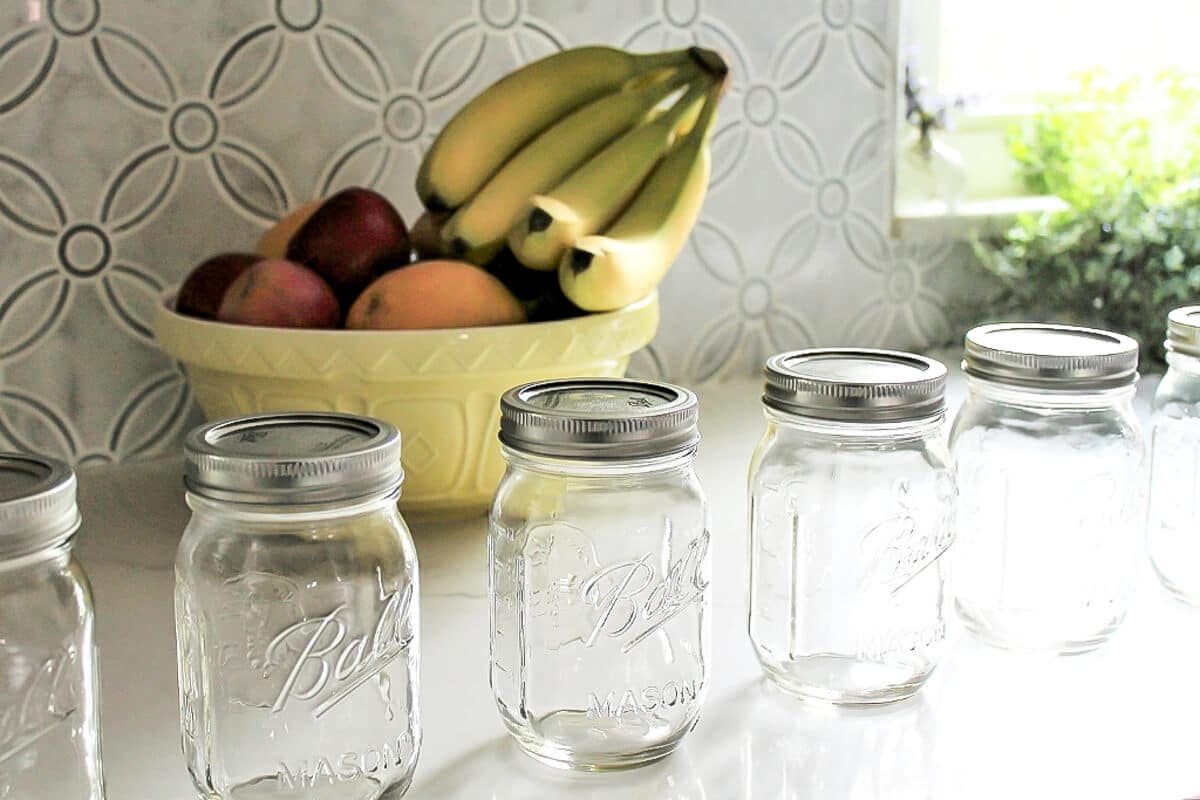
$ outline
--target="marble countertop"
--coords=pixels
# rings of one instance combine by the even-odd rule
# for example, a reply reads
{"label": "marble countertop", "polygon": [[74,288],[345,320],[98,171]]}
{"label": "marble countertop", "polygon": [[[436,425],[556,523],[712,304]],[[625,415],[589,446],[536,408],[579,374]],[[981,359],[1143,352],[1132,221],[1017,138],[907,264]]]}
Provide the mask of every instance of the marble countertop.
{"label": "marble countertop", "polygon": [[[905,800],[909,798],[1100,798],[1180,800],[1200,793],[1200,612],[1170,599],[1145,566],[1128,621],[1109,644],[1092,654],[1061,659],[1020,655],[988,648],[953,626],[947,656],[924,689],[912,700],[873,710],[831,710],[812,707],[778,694],[763,682],[745,631],[746,529],[745,471],[762,428],[757,382],[741,381],[701,390],[703,443],[697,469],[711,501],[714,556],[714,657],[709,695],[699,725],[674,755],[654,765],[625,773],[601,775],[562,773],[519,754],[502,727],[489,690],[484,519],[413,526],[421,572],[424,745],[410,797],[415,800],[516,800],[567,797],[624,800],[834,798]],[[84,470],[79,478],[84,525],[76,550],[94,585],[100,646],[104,753],[110,800],[182,800],[196,797],[179,752],[173,622],[173,556],[188,515],[180,487],[181,459]]]}

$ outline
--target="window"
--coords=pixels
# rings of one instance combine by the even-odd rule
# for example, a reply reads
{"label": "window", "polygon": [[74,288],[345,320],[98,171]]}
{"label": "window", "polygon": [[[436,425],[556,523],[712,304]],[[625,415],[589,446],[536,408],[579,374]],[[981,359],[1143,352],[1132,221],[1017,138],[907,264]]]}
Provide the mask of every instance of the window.
{"label": "window", "polygon": [[1076,76],[1082,71],[1099,67],[1115,78],[1148,77],[1169,69],[1200,73],[1200,51],[1195,42],[1200,26],[1200,3],[1192,0],[1015,0],[982,3],[977,0],[916,0],[911,6],[917,15],[913,30],[917,37],[913,43],[922,72],[937,93],[975,95],[984,109],[1035,102],[1047,93],[1069,92],[1076,84]]}
{"label": "window", "polygon": [[960,194],[933,188],[934,180],[923,174],[928,160],[913,156],[914,129],[909,125],[899,125],[894,233],[904,238],[957,233],[1006,222],[1018,211],[1049,209],[1062,205],[1053,197],[1031,197],[1016,173],[1005,140],[1008,129],[1039,109],[1048,98],[1069,96],[1082,73],[1102,68],[1107,80],[1152,77],[1167,70],[1200,74],[1200,48],[1193,43],[1200,26],[1200,1],[1188,0],[1010,0],[998,3],[976,0],[908,0],[904,5],[899,34],[900,68],[910,65],[923,82],[925,98],[966,98],[965,109],[952,113],[952,130],[933,133],[945,156],[959,159],[965,188]]}

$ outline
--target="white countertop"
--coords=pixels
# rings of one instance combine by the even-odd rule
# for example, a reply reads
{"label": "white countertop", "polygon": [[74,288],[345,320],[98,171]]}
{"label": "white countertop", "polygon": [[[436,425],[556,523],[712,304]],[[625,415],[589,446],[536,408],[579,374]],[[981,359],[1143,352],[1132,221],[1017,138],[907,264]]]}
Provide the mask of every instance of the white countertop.
{"label": "white countertop", "polygon": [[[948,656],[915,699],[879,709],[837,711],[812,707],[779,695],[764,684],[745,631],[747,463],[763,427],[757,382],[745,381],[701,390],[703,443],[697,469],[711,502],[714,551],[714,657],[709,695],[698,726],[674,755],[654,765],[625,773],[602,775],[564,773],[538,764],[516,751],[499,721],[487,682],[488,650],[484,520],[413,526],[422,577],[422,651],[424,742],[414,786],[406,797],[416,800],[506,800],[569,797],[633,800],[830,798],[839,799],[1109,798],[1178,800],[1200,794],[1200,612],[1170,599],[1145,567],[1130,615],[1113,640],[1093,654],[1060,658],[1018,655],[985,647],[954,626]],[[179,753],[172,600],[174,551],[187,519],[180,482],[181,459],[85,470],[79,479],[85,524],[76,550],[94,584],[101,655],[103,742],[110,800],[179,800],[196,797]]]}

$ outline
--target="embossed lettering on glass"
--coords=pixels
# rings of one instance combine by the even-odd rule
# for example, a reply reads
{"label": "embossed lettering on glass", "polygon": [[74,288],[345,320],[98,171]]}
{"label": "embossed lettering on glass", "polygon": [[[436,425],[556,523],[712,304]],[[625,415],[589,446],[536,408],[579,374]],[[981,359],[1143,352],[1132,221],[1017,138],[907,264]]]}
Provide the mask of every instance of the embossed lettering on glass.
{"label": "embossed lettering on glass", "polygon": [[1153,406],[1152,463],[1149,489],[1147,546],[1154,569],[1165,587],[1179,598],[1200,606],[1200,305],[1173,310],[1168,316],[1167,357],[1169,367],[1156,389]]}
{"label": "embossed lettering on glass", "polygon": [[752,460],[749,479],[751,548],[749,634],[763,669],[783,690],[805,698],[836,703],[881,703],[905,698],[916,692],[935,668],[945,636],[944,556],[953,539],[954,481],[943,439],[945,367],[933,359],[892,351],[837,348],[784,352],[767,360],[764,402],[767,430]]}
{"label": "embossed lettering on glass", "polygon": [[193,780],[203,797],[223,800],[266,799],[395,800],[411,783],[421,742],[418,696],[418,569],[410,534],[396,507],[402,478],[399,431],[378,420],[339,414],[300,413],[252,416],[208,425],[190,433],[185,446],[187,500],[194,513],[179,548],[176,565],[176,618],[183,751]]}
{"label": "embossed lettering on glass", "polygon": [[1059,325],[1004,323],[978,327],[967,333],[964,367],[970,392],[952,427],[951,446],[958,472],[960,499],[954,562],[955,607],[967,627],[989,642],[1001,646],[1057,653],[1084,652],[1105,642],[1122,622],[1136,576],[1143,521],[1143,442],[1132,404],[1137,376],[1138,345],[1130,338],[1105,331]]}
{"label": "embossed lettering on glass", "polygon": [[99,730],[99,702],[93,605],[87,577],[71,554],[72,540],[81,522],[76,504],[76,480],[69,467],[59,461],[26,455],[0,454],[0,800],[100,800],[104,797]]}
{"label": "embossed lettering on glass", "polygon": [[596,379],[573,379],[530,384],[509,391],[501,400],[501,439],[508,466],[491,509],[488,549],[491,620],[491,685],[503,721],[524,751],[551,765],[591,771],[639,765],[668,755],[696,723],[707,684],[711,593],[707,504],[692,467],[698,442],[696,395],[685,389],[661,383]]}

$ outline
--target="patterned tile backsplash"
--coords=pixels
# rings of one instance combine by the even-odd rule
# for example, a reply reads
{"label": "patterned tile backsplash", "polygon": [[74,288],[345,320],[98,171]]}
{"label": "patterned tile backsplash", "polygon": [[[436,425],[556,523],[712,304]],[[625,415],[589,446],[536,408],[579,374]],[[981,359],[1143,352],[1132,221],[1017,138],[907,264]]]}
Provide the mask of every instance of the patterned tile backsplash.
{"label": "patterned tile backsplash", "polygon": [[950,243],[897,243],[885,235],[894,130],[894,3],[889,0],[756,0],[752,8],[738,0],[443,0],[433,4],[404,0],[247,0],[231,4],[177,0],[0,0],[0,445],[58,454],[76,462],[121,460],[172,451],[196,416],[182,371],[155,349],[148,323],[159,293],[212,251],[250,247],[264,228],[293,205],[351,184],[373,185],[394,199],[409,220],[419,211],[411,185],[420,155],[449,115],[480,88],[520,63],[572,44],[606,42],[645,51],[698,43],[721,49],[732,61],[734,77],[714,139],[714,171],[702,221],[662,289],[664,323],[654,345],[635,359],[634,370],[691,383],[755,372],[770,351],[816,344],[879,344],[915,348],[945,342],[952,333],[943,308],[955,282]]}

